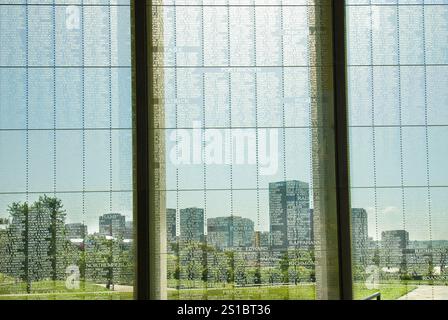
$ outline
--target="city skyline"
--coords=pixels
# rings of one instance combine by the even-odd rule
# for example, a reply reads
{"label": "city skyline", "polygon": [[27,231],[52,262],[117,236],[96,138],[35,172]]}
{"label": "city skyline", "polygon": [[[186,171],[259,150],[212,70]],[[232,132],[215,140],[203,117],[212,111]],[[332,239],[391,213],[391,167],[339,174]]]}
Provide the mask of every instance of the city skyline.
{"label": "city skyline", "polygon": [[[233,216],[240,216],[251,219],[255,224],[255,230],[265,232],[270,230],[269,217],[269,193],[267,189],[261,188],[265,196],[260,196],[259,199],[267,202],[267,206],[260,206],[260,212],[264,213],[257,216],[256,212],[248,210],[246,214],[242,214],[239,212],[234,212]],[[371,207],[361,207],[367,212],[368,226],[368,235],[375,240],[381,240],[381,231],[394,230],[402,229],[399,223],[390,223],[390,226],[385,226],[383,229],[375,227],[375,208]],[[67,223],[84,223],[92,233],[99,233],[99,228],[97,220],[100,216],[109,213],[114,213],[105,209],[103,214],[96,215],[86,214],[84,221],[76,219],[82,214],[78,211],[78,214],[65,210],[70,214],[67,214]],[[226,193],[229,197],[229,191],[217,190],[207,190],[183,191],[179,190],[179,193],[193,193],[202,200],[197,203],[203,202],[204,194],[210,195],[209,200],[214,198],[214,192],[219,194]],[[231,216],[230,210],[223,214],[223,206],[219,206],[220,210],[214,211],[208,202],[208,209],[203,212],[208,217],[222,217]],[[386,214],[393,214],[399,217],[396,219],[402,219],[402,211],[398,208],[393,206],[389,206],[384,208],[382,213],[376,214],[381,216],[385,214],[386,219],[391,220]],[[417,227],[413,224],[408,224],[408,229],[411,235],[410,240],[423,241],[429,241],[429,238],[422,238],[416,237],[412,229]],[[128,221],[133,219],[133,213],[125,213],[118,211],[114,211],[125,216]],[[109,194],[103,194],[104,205],[108,207]],[[0,218],[8,219],[7,208],[2,213],[0,210]],[[189,208],[201,208],[198,204],[193,206],[179,207],[179,209],[171,208],[177,210]],[[448,237],[434,237],[433,235],[432,240],[448,240]],[[310,210],[313,210],[312,203],[312,188],[310,191]],[[275,183],[283,183],[285,180],[269,182],[268,185]],[[254,190],[244,190],[241,192],[247,192],[254,195]],[[262,220],[263,223],[257,224],[257,220]],[[78,210],[81,210],[81,205],[77,204]],[[62,200],[66,199],[62,193]],[[287,181],[301,181],[299,180],[286,180]],[[65,209],[66,203],[62,201]],[[237,194],[233,196],[237,199]],[[7,204],[8,206],[15,201]],[[9,198],[13,199],[13,195]],[[170,192],[177,192],[175,191],[167,191]],[[205,227],[205,233],[207,232]],[[256,227],[263,226],[260,228]]]}
{"label": "city skyline", "polygon": [[[398,239],[398,246],[404,248],[413,243],[430,243],[432,240],[412,240],[408,231],[401,229],[381,230],[381,239],[375,240],[367,234],[367,220],[368,212],[363,208],[352,208],[352,236],[353,252],[359,248],[363,249],[369,247],[369,242],[373,244],[377,242],[390,243]],[[254,230],[254,222],[247,218],[236,216],[208,217],[205,221],[202,208],[193,207],[181,209],[184,214],[184,221],[191,220],[193,215],[197,212],[202,216],[194,224],[195,232],[201,234],[193,239],[186,239],[183,241],[195,241],[202,242],[210,239],[201,237],[206,236],[208,232],[229,232],[229,230],[217,230],[224,220],[226,224],[233,223],[250,225],[251,243],[241,246],[253,246],[254,240],[257,236],[264,234],[270,234],[270,231],[258,231]],[[111,236],[115,238],[120,237],[125,234],[129,234],[133,232],[126,229],[133,228],[133,220],[126,220],[125,216],[119,213],[107,213],[100,216],[98,220],[99,231],[89,232],[88,226],[80,222],[70,223],[65,223],[66,236],[69,238],[71,233],[83,233],[87,235]],[[172,232],[167,232],[167,237],[175,233],[177,234],[171,238],[176,242],[181,238],[177,225],[182,225],[177,218],[176,209],[168,208],[166,210],[172,214],[173,219],[167,221],[167,227],[171,224],[175,228],[166,228]],[[14,223],[14,220],[7,218],[0,218],[0,226],[7,228]],[[448,243],[448,238],[441,240],[433,240],[435,243]],[[306,247],[306,245],[302,244],[293,246],[294,247]],[[201,219],[204,229],[200,229]],[[212,228],[210,228],[210,221],[214,222]],[[80,239],[83,237],[71,237],[74,239]],[[185,230],[190,231],[188,225]],[[232,247],[232,245],[227,245],[224,247]],[[132,239],[124,237],[123,239]],[[109,225],[112,229],[108,229]],[[283,249],[281,247],[276,249]],[[213,240],[209,242],[213,243]]]}

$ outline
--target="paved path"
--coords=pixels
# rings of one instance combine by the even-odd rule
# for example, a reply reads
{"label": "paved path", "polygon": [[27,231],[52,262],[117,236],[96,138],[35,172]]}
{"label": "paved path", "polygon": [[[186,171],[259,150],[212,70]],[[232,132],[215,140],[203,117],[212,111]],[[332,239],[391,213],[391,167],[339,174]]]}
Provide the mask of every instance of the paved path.
{"label": "paved path", "polygon": [[399,298],[398,300],[448,300],[448,286],[436,286],[424,285],[420,285],[415,289],[407,294]]}
{"label": "paved path", "polygon": [[[114,285],[114,290],[110,292],[133,292],[133,286],[118,285]],[[98,286],[100,286],[104,288],[106,288],[106,285],[104,284],[98,284]]]}

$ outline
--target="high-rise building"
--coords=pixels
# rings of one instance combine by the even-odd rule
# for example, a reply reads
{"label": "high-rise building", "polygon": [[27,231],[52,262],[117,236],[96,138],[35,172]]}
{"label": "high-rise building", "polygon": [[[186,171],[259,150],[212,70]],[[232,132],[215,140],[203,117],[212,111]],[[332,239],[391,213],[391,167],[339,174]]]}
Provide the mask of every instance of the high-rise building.
{"label": "high-rise building", "polygon": [[381,234],[381,266],[388,268],[403,268],[405,263],[406,256],[405,256],[409,241],[409,233],[404,230],[392,230],[388,231],[383,231]]}
{"label": "high-rise building", "polygon": [[254,247],[258,248],[263,247],[263,248],[270,247],[270,233],[265,231],[257,231],[255,232],[254,233],[254,239],[253,243]]}
{"label": "high-rise building", "polygon": [[207,243],[221,249],[232,247],[251,247],[254,233],[254,222],[249,219],[236,216],[232,216],[228,217],[223,217],[211,218],[207,220]]}
{"label": "high-rise building", "polygon": [[176,242],[176,234],[177,230],[176,225],[176,209],[167,208],[166,211],[166,226],[167,240],[167,244],[174,243]]}
{"label": "high-rise building", "polygon": [[82,223],[71,223],[65,225],[65,230],[66,238],[69,240],[83,239],[87,236],[88,232],[87,225],[86,225]]}
{"label": "high-rise building", "polygon": [[285,181],[269,183],[269,205],[270,227],[271,245],[273,249],[286,249],[292,247],[309,247],[311,242],[311,226],[309,206],[309,187],[308,183],[292,180],[294,181]]}
{"label": "high-rise building", "polygon": [[383,231],[381,235],[382,235],[382,244],[385,246],[393,246],[401,249],[405,249],[407,247],[409,240],[409,234],[407,231],[403,230],[393,230],[389,231]]}
{"label": "high-rise building", "polygon": [[254,222],[248,218],[236,217],[232,217],[230,220],[230,228],[231,234],[230,238],[231,242],[231,247],[250,247],[252,244],[253,235],[254,231]]}
{"label": "high-rise building", "polygon": [[125,216],[118,213],[109,213],[99,217],[99,234],[103,236],[110,236],[116,238],[123,238],[125,234]]}
{"label": "high-rise building", "polygon": [[133,221],[125,221],[125,226],[124,239],[131,240],[134,238],[133,233]]}
{"label": "high-rise building", "polygon": [[351,228],[352,242],[352,260],[354,264],[362,266],[367,266],[368,260],[369,250],[368,227],[368,218],[367,211],[362,208],[352,208]]}
{"label": "high-rise building", "polygon": [[204,209],[194,207],[192,208],[180,209],[180,240],[185,241],[202,242],[204,239]]}

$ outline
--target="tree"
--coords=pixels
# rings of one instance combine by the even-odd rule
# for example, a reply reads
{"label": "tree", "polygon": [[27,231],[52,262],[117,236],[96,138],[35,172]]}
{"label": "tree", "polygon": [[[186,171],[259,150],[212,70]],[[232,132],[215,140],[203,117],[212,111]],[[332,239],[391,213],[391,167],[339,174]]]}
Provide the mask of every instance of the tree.
{"label": "tree", "polygon": [[0,228],[0,277],[5,278],[1,275],[7,273],[8,261],[7,257],[8,259],[7,249],[8,239],[6,230],[1,230]]}
{"label": "tree", "polygon": [[380,251],[378,247],[376,249],[375,247],[374,254],[372,260],[373,264],[377,266],[378,268],[380,265]]}
{"label": "tree", "polygon": [[264,283],[268,283],[271,285],[278,283],[281,281],[282,276],[280,271],[279,268],[267,267],[261,269],[261,274],[262,282]]}
{"label": "tree", "polygon": [[26,283],[26,292],[31,293],[31,283],[29,275],[30,274],[29,269],[28,238],[29,234],[28,229],[28,215],[29,211],[28,204],[24,203],[15,202],[8,207],[8,211],[11,217],[11,224],[8,229],[7,238],[8,246],[7,253],[8,254],[7,261],[7,266],[6,273],[11,276]]}
{"label": "tree", "polygon": [[64,277],[65,270],[57,265],[66,265],[63,262],[66,256],[65,220],[66,216],[66,212],[63,209],[62,201],[54,197],[52,198],[45,195],[39,198],[39,201],[34,205],[37,207],[41,207],[41,209],[46,211],[50,216],[50,241],[48,254],[49,254],[51,261],[51,279],[55,281]]}
{"label": "tree", "polygon": [[279,263],[280,270],[282,275],[282,282],[285,283],[289,283],[289,262],[290,264],[288,252],[283,252],[285,253],[282,253]]}
{"label": "tree", "polygon": [[441,274],[444,274],[445,272],[446,265],[446,261],[448,253],[448,248],[445,248],[443,252],[441,252],[440,261],[440,270]]}
{"label": "tree", "polygon": [[65,235],[65,212],[63,208],[61,200],[44,195],[31,205],[27,203],[13,203],[8,207],[8,211],[11,217],[11,223],[8,229],[7,246],[8,261],[9,268],[6,273],[18,278],[26,283],[26,291],[30,294],[32,281],[37,281],[49,278],[54,281],[59,279],[63,279],[65,275],[66,242]]}
{"label": "tree", "polygon": [[434,273],[434,268],[433,259],[432,255],[429,255],[428,260],[427,258],[428,268],[427,275],[430,277],[432,277]]}
{"label": "tree", "polygon": [[227,282],[233,284],[235,281],[235,259],[234,252],[232,251],[226,251],[225,254],[227,258]]}

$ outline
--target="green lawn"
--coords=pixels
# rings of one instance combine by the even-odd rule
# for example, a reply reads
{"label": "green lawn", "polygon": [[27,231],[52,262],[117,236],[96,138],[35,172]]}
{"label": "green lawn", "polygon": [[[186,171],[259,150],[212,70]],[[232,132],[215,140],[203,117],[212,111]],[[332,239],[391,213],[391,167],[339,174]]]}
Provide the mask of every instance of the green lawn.
{"label": "green lawn", "polygon": [[[315,284],[301,284],[303,285],[291,286],[261,287],[237,288],[209,289],[171,290],[168,293],[168,298],[172,300],[198,300],[202,299],[215,300],[225,300],[229,299],[244,300],[311,300],[315,299]],[[364,284],[355,284],[354,291],[355,299],[359,300],[377,292],[381,292],[381,300],[395,300],[413,290],[417,287],[415,284],[397,283],[389,283],[380,285],[380,288],[371,290],[365,288]]]}
{"label": "green lawn", "polygon": [[[315,283],[306,284],[251,287],[234,287],[228,286],[224,288],[218,288],[186,289],[180,290],[168,289],[168,299],[173,300],[311,300],[315,299]],[[67,290],[63,281],[42,281],[33,283],[31,293],[26,295],[24,284],[4,283],[0,285],[0,300],[125,300],[133,298],[133,294],[129,292],[123,292],[111,291],[101,286],[91,283],[81,283],[80,289],[74,290]],[[368,290],[363,283],[359,283],[355,284],[354,291],[355,299],[362,299],[376,292],[381,291],[381,300],[394,300],[415,289],[417,285],[403,282],[392,282],[381,284],[379,289]]]}
{"label": "green lawn", "polygon": [[355,283],[353,292],[355,300],[361,300],[377,292],[381,292],[381,300],[395,300],[415,289],[417,286],[413,284],[409,284],[404,282],[391,282],[389,283],[383,283],[379,285],[379,289],[367,289],[363,283]]}
{"label": "green lawn", "polygon": [[64,281],[41,281],[37,282],[33,282],[30,294],[26,294],[26,287],[25,283],[14,283],[12,282],[0,284],[0,300],[98,300],[131,299],[133,298],[133,294],[128,292],[121,292],[111,291],[101,286],[87,282],[81,282],[79,289],[73,290],[67,289]]}
{"label": "green lawn", "polygon": [[24,294],[12,296],[9,295],[3,296],[0,295],[0,300],[133,300],[133,293],[113,292],[96,292],[92,293],[86,292],[75,292],[71,293],[41,294],[35,295],[37,294]]}
{"label": "green lawn", "polygon": [[[278,300],[313,300],[315,296],[315,284],[304,284],[295,286],[286,286],[286,285],[266,287],[242,287],[234,288],[230,287],[222,288],[200,289],[190,289],[178,290],[170,289],[168,292],[168,299],[173,300],[227,300],[231,299],[240,300],[265,300],[269,299]],[[103,287],[89,283],[82,283],[79,290],[69,290],[65,288],[65,283],[58,281],[54,282],[50,281],[42,281],[34,283],[30,294],[24,293],[25,289],[24,285],[11,284],[7,285],[0,285],[0,300],[102,300],[125,299],[132,299],[132,293],[118,292],[110,291]]]}
{"label": "green lawn", "polygon": [[302,284],[304,285],[290,286],[285,285],[266,287],[248,287],[224,288],[216,289],[212,288],[206,289],[168,290],[168,300],[313,300],[315,297],[315,284]]}

